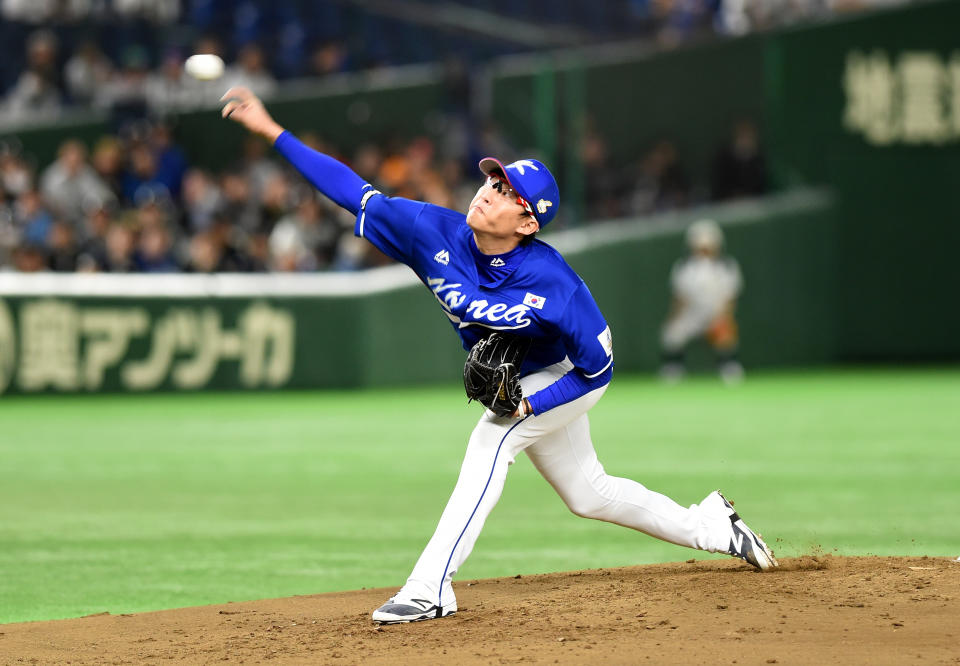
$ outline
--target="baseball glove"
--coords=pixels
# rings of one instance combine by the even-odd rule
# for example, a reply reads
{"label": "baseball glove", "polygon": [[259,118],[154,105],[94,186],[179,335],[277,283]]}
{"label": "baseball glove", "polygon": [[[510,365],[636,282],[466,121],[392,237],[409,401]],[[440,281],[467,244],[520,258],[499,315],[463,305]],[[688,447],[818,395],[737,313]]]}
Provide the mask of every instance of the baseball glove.
{"label": "baseball glove", "polygon": [[476,400],[501,417],[509,416],[514,413],[523,397],[519,377],[520,368],[531,344],[531,339],[498,332],[494,332],[476,343],[469,352],[463,370],[463,377],[466,394],[470,401]]}

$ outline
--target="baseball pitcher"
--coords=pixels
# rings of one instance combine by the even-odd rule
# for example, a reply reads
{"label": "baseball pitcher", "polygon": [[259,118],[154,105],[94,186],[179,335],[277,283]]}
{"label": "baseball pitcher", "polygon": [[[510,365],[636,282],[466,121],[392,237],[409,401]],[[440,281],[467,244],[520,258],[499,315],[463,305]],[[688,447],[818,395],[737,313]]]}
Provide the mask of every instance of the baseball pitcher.
{"label": "baseball pitcher", "polygon": [[356,216],[354,233],[412,269],[431,293],[468,352],[463,381],[469,397],[481,401],[487,408],[470,436],[459,478],[433,535],[401,590],[371,615],[376,623],[401,623],[446,617],[458,610],[451,580],[471,551],[504,486],[509,465],[523,451],[575,514],[622,525],[676,544],[739,557],[763,571],[778,565],[768,547],[742,520],[719,491],[712,492],[699,504],[686,508],[636,482],[608,475],[598,460],[590,436],[587,413],[603,395],[613,374],[612,334],[587,287],[556,250],[535,237],[556,215],[560,202],[557,184],[544,163],[529,158],[507,164],[489,157],[479,163],[484,179],[465,214],[445,208],[383,194],[335,159],[308,148],[271,118],[258,98],[245,88],[236,86],[225,93],[222,115],[263,136],[322,193]]}

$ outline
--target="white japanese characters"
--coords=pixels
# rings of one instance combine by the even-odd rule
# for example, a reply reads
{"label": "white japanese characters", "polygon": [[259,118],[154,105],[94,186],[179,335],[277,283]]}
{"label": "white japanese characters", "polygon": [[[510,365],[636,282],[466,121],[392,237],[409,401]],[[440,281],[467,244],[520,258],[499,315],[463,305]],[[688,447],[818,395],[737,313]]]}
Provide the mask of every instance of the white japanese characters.
{"label": "white japanese characters", "polygon": [[867,53],[851,50],[846,59],[843,84],[846,99],[843,120],[844,126],[851,132],[863,135],[867,142],[879,146],[895,144],[941,144],[951,141],[960,141],[960,50],[947,58],[931,51],[906,51],[894,57],[881,49]]}
{"label": "white japanese characters", "polygon": [[[139,305],[84,305],[65,300],[48,298],[24,302],[18,310],[18,348],[14,347],[14,325],[7,309],[0,300],[1,317],[0,347],[8,358],[16,348],[20,367],[16,374],[16,386],[22,391],[61,390],[98,390],[103,386],[108,372],[115,373],[123,389],[139,391],[157,388],[166,382],[178,389],[197,389],[208,386],[222,361],[238,361],[239,382],[246,387],[278,387],[287,383],[292,375],[295,352],[295,321],[292,313],[261,302],[253,302],[239,313],[234,328],[223,327],[220,312],[215,308],[186,305],[170,307],[156,317]],[[9,384],[13,372],[1,372],[0,392]],[[0,360],[0,369],[12,364]],[[138,349],[130,350],[135,341]]]}

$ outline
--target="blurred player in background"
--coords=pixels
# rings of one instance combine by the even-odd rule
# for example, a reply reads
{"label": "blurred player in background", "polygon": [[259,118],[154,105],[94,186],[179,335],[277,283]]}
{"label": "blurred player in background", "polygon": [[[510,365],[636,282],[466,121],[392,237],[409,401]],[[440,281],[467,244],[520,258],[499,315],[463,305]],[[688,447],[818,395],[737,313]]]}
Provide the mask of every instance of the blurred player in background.
{"label": "blurred player in background", "polygon": [[723,236],[721,229],[714,221],[705,219],[693,223],[687,230],[686,241],[691,254],[675,263],[671,273],[670,280],[673,301],[670,313],[663,327],[661,338],[663,363],[660,374],[666,381],[678,381],[685,373],[685,350],[691,342],[702,337],[713,349],[716,355],[720,376],[727,384],[741,381],[745,372],[737,357],[739,341],[737,325],[734,316],[736,300],[742,288],[742,278],[739,266],[733,258],[722,254]]}

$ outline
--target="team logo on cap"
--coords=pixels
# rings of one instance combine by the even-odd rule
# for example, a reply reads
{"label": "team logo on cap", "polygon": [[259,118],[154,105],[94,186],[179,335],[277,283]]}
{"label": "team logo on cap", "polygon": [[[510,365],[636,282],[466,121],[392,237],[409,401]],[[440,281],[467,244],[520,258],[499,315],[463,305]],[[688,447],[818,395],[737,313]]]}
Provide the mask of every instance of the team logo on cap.
{"label": "team logo on cap", "polygon": [[553,202],[548,200],[540,199],[537,203],[536,207],[538,212],[542,215],[546,213],[548,208],[552,206]]}
{"label": "team logo on cap", "polygon": [[533,162],[529,160],[519,160],[507,166],[507,168],[513,168],[517,170],[521,174],[519,175],[524,175],[524,168],[528,167],[536,171],[540,171]]}

